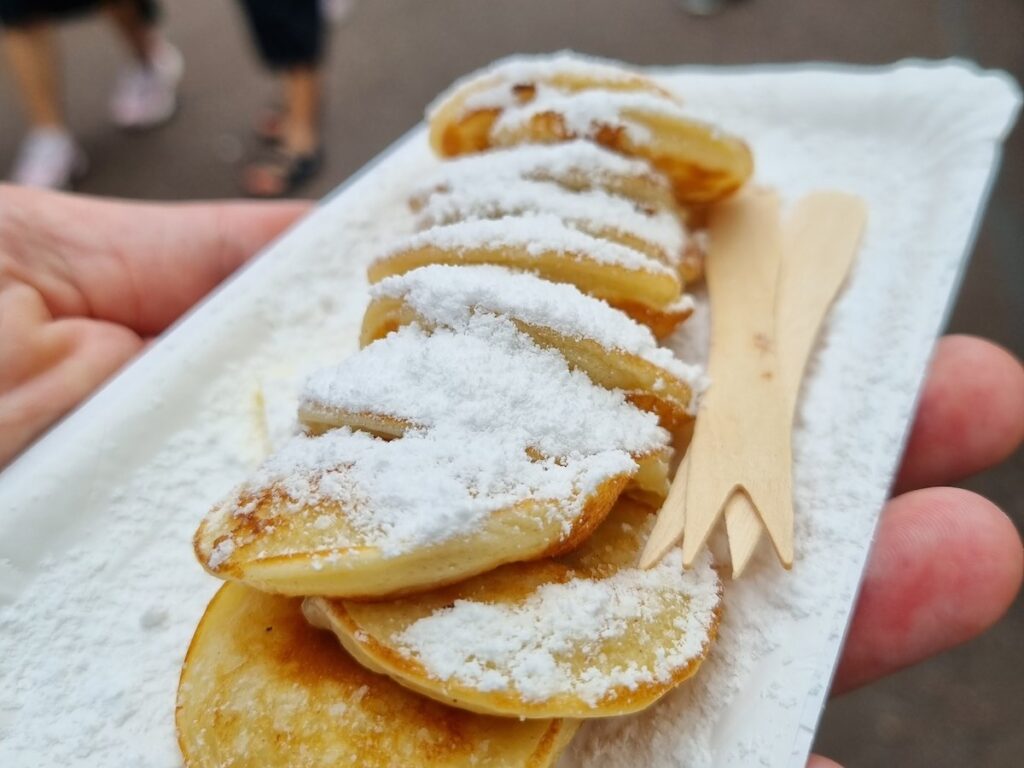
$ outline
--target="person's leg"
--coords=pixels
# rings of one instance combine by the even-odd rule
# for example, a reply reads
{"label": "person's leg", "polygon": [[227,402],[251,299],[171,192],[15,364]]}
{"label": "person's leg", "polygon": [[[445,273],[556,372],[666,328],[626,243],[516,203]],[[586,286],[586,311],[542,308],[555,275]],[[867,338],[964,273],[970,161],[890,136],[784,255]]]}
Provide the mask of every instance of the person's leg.
{"label": "person's leg", "polygon": [[106,11],[115,24],[128,46],[134,58],[143,66],[149,65],[154,48],[159,38],[152,13],[147,11],[148,6],[141,4],[135,0],[108,0],[105,4]]}
{"label": "person's leg", "polygon": [[60,82],[56,47],[52,26],[44,22],[36,22],[28,25],[7,28],[3,34],[3,46],[9,68],[13,75],[18,93],[24,105],[29,123],[34,128],[65,129],[65,121],[60,101]]}
{"label": "person's leg", "polygon": [[67,128],[61,102],[61,89],[57,49],[52,25],[43,20],[7,27],[3,34],[3,46],[8,66],[13,75],[16,88],[23,103],[30,129],[21,145],[10,173],[10,180],[19,184],[51,188],[61,188],[69,186],[76,172],[84,169],[85,158]]}
{"label": "person's leg", "polygon": [[273,0],[243,0],[243,7],[260,54],[268,68],[281,73],[283,89],[283,108],[274,130],[275,148],[265,157],[257,158],[247,166],[243,175],[243,186],[248,193],[258,196],[278,196],[286,193],[313,174],[319,168],[321,152],[320,130],[321,96],[319,67],[323,36],[323,23],[319,0],[293,0],[286,4]]}
{"label": "person's leg", "polygon": [[164,122],[173,115],[177,107],[177,88],[183,74],[183,60],[179,51],[167,41],[157,27],[157,9],[154,0],[107,0],[105,7],[125,41],[135,61],[133,66],[126,68],[119,78],[111,100],[111,111],[114,122],[121,127],[132,128],[150,127]]}
{"label": "person's leg", "polygon": [[283,74],[284,96],[284,110],[281,141],[284,147],[297,154],[312,154],[320,145],[319,129],[321,104],[320,74],[316,69],[311,67],[294,67]]}

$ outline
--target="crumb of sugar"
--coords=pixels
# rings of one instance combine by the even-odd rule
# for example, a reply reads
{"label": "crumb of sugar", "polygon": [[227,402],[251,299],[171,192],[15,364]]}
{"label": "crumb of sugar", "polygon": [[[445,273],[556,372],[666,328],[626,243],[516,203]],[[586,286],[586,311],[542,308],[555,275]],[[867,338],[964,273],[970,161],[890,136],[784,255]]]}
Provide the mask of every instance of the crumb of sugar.
{"label": "crumb of sugar", "polygon": [[212,568],[216,569],[230,558],[236,548],[236,544],[234,540],[228,538],[221,541],[212,549],[210,557],[208,559],[208,565]]}
{"label": "crumb of sugar", "polygon": [[165,608],[157,606],[151,606],[140,616],[139,623],[143,629],[152,630],[161,628],[168,622],[169,614]]}
{"label": "crumb of sugar", "polygon": [[[477,309],[508,316],[532,325],[551,329],[570,338],[592,340],[609,350],[618,350],[643,358],[700,391],[705,385],[703,366],[684,364],[668,349],[659,346],[650,330],[599,299],[588,296],[570,284],[554,283],[529,274],[489,265],[471,266],[430,265],[396,276],[390,277],[371,287],[371,296],[401,299],[428,322],[452,328],[464,328],[471,322]],[[692,305],[692,299],[686,295],[687,308]]]}
{"label": "crumb of sugar", "polygon": [[[593,707],[618,688],[633,690],[642,684],[663,683],[702,654],[719,600],[719,581],[706,553],[692,570],[683,570],[681,550],[675,549],[652,569],[625,568],[604,579],[577,578],[543,585],[524,600],[508,605],[462,599],[411,624],[395,639],[400,653],[423,664],[431,678],[454,681],[484,691],[510,691],[528,701],[542,701],[561,694],[574,695]],[[644,622],[657,622],[661,612],[685,595],[688,611],[676,624],[672,642],[661,649],[650,664],[631,664],[604,669],[600,655],[601,643],[642,633]],[[579,664],[579,657],[594,659],[592,664]]]}
{"label": "crumb of sugar", "polygon": [[552,182],[499,178],[454,186],[446,191],[432,194],[418,213],[417,222],[420,229],[440,224],[446,224],[465,219],[494,218],[511,215],[544,213],[556,216],[569,225],[596,236],[606,229],[633,236],[659,248],[670,262],[678,265],[686,240],[686,232],[679,218],[669,211],[663,210],[650,214],[642,212],[628,199],[599,190],[574,192]]}
{"label": "crumb of sugar", "polygon": [[382,254],[379,260],[384,260],[398,253],[430,247],[457,253],[465,250],[478,249],[522,248],[535,257],[549,252],[565,255],[577,260],[619,266],[629,270],[676,277],[676,272],[667,266],[629,247],[599,239],[569,227],[556,216],[539,214],[507,217],[497,220],[473,220],[435,227],[403,239]]}
{"label": "crumb of sugar", "polygon": [[556,144],[522,144],[454,158],[445,162],[414,188],[412,198],[422,198],[439,189],[451,189],[499,180],[522,179],[559,182],[573,178],[592,179],[598,182],[621,178],[640,178],[663,187],[667,192],[670,188],[668,182],[644,160],[620,155],[585,139],[578,139]]}
{"label": "crumb of sugar", "polygon": [[314,372],[304,383],[300,405],[360,413],[381,414],[430,429],[444,427],[470,434],[483,432],[502,436],[518,447],[534,449],[547,458],[584,455],[619,449],[637,456],[660,450],[668,444],[668,434],[658,426],[656,418],[627,403],[622,393],[597,386],[581,371],[570,369],[563,356],[553,349],[538,346],[505,317],[481,314],[466,318],[456,331],[441,327],[429,334],[413,323],[368,346],[340,364]]}

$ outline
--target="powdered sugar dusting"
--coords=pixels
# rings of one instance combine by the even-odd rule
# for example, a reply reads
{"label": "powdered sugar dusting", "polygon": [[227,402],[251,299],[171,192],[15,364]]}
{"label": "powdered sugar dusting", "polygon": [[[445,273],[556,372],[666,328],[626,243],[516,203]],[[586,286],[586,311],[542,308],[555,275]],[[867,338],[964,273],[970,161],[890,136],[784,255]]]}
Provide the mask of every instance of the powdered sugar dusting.
{"label": "powdered sugar dusting", "polygon": [[389,297],[403,300],[421,317],[430,323],[461,329],[471,322],[476,309],[508,316],[539,327],[548,328],[571,338],[593,340],[607,349],[618,350],[643,358],[698,390],[703,389],[703,367],[683,363],[668,349],[658,346],[650,330],[602,301],[582,293],[573,285],[548,282],[528,273],[520,273],[494,266],[464,266],[430,265],[385,280],[370,289],[373,297]]}
{"label": "powdered sugar dusting", "polygon": [[214,546],[208,561],[209,566],[215,569],[228,560],[236,548],[236,542],[229,538],[223,540]]}
{"label": "powdered sugar dusting", "polygon": [[[494,513],[526,500],[537,500],[550,521],[560,522],[567,533],[586,500],[605,480],[635,472],[636,464],[625,450],[610,449],[588,455],[576,454],[566,459],[530,458],[523,443],[493,431],[473,433],[443,425],[428,431],[414,431],[390,442],[342,427],[316,437],[297,436],[271,457],[225,503],[213,510],[208,521],[210,537],[231,533],[233,516],[253,514],[252,499],[268,494],[292,516],[291,525],[305,528],[301,551],[280,543],[270,530],[256,538],[247,529],[233,535],[231,549],[255,544],[268,556],[375,546],[386,558],[472,534]],[[332,522],[327,528],[320,522],[325,510],[331,510]]]}
{"label": "powdered sugar dusting", "polygon": [[[395,639],[400,652],[422,663],[430,676],[443,681],[451,680],[485,691],[510,691],[533,703],[561,695],[577,696],[592,707],[619,689],[635,690],[643,684],[664,683],[702,654],[719,600],[719,582],[706,554],[690,572],[682,568],[681,551],[675,549],[650,571],[627,567],[604,579],[578,578],[543,585],[524,600],[510,605],[463,600],[414,622]],[[643,642],[645,623],[658,623],[669,606],[686,603],[686,610],[674,626],[670,642],[661,647],[648,664],[634,662],[610,666],[600,653],[603,645],[618,641]],[[580,656],[592,662],[579,664]]]}
{"label": "powdered sugar dusting", "polygon": [[591,180],[594,187],[606,186],[611,179],[640,178],[669,194],[670,187],[662,175],[653,172],[651,166],[644,160],[620,155],[586,140],[580,139],[554,145],[534,144],[522,144],[454,158],[447,160],[414,189],[413,198],[424,198],[436,190],[452,189],[500,180],[525,179],[565,184],[569,181]]}
{"label": "powdered sugar dusting", "polygon": [[428,334],[415,325],[406,326],[364,349],[338,366],[317,371],[306,382],[300,402],[313,409],[338,409],[352,413],[382,414],[430,429],[444,427],[467,433],[491,433],[548,457],[584,455],[619,449],[637,456],[661,450],[668,445],[668,434],[658,427],[656,419],[626,402],[622,394],[598,387],[582,372],[572,371],[558,351],[539,347],[506,318],[480,314],[467,317],[457,333],[443,328]]}
{"label": "powdered sugar dusting", "polygon": [[297,436],[263,463],[257,472],[209,516],[206,540],[223,535],[206,559],[212,569],[224,564],[239,546],[256,545],[275,555],[296,553],[264,526],[255,535],[245,526],[233,527],[233,517],[264,513],[255,501],[271,495],[275,510],[288,509],[290,530],[300,526],[307,534],[301,538],[302,552],[371,546],[390,557],[473,533],[484,524],[489,515],[529,499],[543,500],[546,513],[567,532],[589,496],[605,481],[637,471],[636,457],[666,449],[669,437],[652,416],[627,403],[622,394],[597,387],[583,373],[571,370],[558,352],[538,346],[504,317],[480,314],[458,332],[442,328],[430,334],[412,324],[367,347],[340,365],[313,373],[302,395],[305,405],[387,415],[413,425],[401,438],[389,441],[344,428],[316,437]]}
{"label": "powdered sugar dusting", "polygon": [[[611,83],[626,85],[643,77],[637,72],[618,62],[564,50],[556,53],[538,56],[514,55],[497,60],[487,67],[457,80],[428,106],[426,111],[428,119],[434,115],[440,106],[463,91],[482,83],[495,83],[504,86],[503,90],[508,91],[510,86],[518,84],[529,84],[559,76],[565,76],[582,80],[601,80]],[[475,99],[475,93],[468,98]]]}
{"label": "powdered sugar dusting", "polygon": [[677,277],[671,268],[631,248],[596,238],[569,227],[554,215],[540,215],[509,216],[498,220],[472,220],[437,227],[412,235],[394,246],[379,257],[384,260],[398,253],[430,247],[457,253],[465,250],[513,248],[522,249],[533,256],[555,253],[579,260],[619,266],[630,270]]}
{"label": "powdered sugar dusting", "polygon": [[[635,145],[649,145],[654,137],[651,130],[634,116],[649,115],[672,120],[694,120],[681,107],[666,98],[648,93],[606,90],[588,90],[572,93],[566,93],[555,88],[538,87],[535,98],[523,104],[507,103],[501,90],[492,92],[497,106],[502,106],[503,110],[491,128],[491,137],[497,145],[517,142],[523,128],[539,115],[550,113],[560,115],[569,137],[593,138],[602,127],[611,126],[623,129]],[[487,102],[486,94],[481,94],[476,100],[479,106]]]}
{"label": "powdered sugar dusting", "polygon": [[656,247],[670,264],[678,264],[686,241],[686,234],[680,219],[670,211],[663,210],[650,214],[642,212],[630,200],[599,190],[573,192],[553,183],[524,180],[497,179],[452,187],[448,192],[432,194],[418,213],[417,224],[420,229],[467,219],[495,218],[526,213],[554,215],[573,227],[597,237],[607,230],[636,238]]}

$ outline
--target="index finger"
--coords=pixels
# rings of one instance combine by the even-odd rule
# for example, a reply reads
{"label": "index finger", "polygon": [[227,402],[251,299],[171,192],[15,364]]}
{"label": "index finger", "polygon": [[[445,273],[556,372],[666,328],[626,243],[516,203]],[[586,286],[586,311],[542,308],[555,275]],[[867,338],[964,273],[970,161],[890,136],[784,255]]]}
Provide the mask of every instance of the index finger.
{"label": "index finger", "polygon": [[896,493],[928,486],[950,484],[997,464],[1009,456],[1024,441],[1024,367],[1010,352],[986,340],[969,336],[955,335],[940,339],[927,376],[895,488]]}

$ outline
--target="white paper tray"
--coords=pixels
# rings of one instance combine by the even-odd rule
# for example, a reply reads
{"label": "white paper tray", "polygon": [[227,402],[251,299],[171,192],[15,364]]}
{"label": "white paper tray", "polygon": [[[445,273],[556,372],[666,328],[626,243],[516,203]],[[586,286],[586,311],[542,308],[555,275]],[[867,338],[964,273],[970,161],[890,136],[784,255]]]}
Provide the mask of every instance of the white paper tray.
{"label": "white paper tray", "polygon": [[[882,70],[819,65],[732,70],[674,69],[657,72],[696,110],[749,139],[758,160],[757,180],[777,186],[789,200],[816,187],[840,188],[866,197],[871,217],[863,250],[818,346],[801,398],[796,435],[797,562],[792,573],[781,572],[762,551],[741,583],[729,584],[720,641],[698,678],[641,716],[587,724],[563,760],[564,766],[804,766],[880,509],[884,502],[934,340],[944,322],[998,162],[999,147],[1020,106],[1019,90],[1007,76],[956,63],[907,63]],[[297,373],[354,351],[360,316],[366,301],[365,265],[382,242],[410,225],[402,201],[410,181],[434,164],[418,127],[363,170],[0,475],[0,766],[179,766],[172,719],[177,674],[189,637],[216,584],[192,559],[191,534],[208,505],[242,477],[263,450],[253,428],[253,399],[259,387],[271,402],[287,402],[287,386]],[[700,319],[673,339],[679,350],[702,350]]]}

